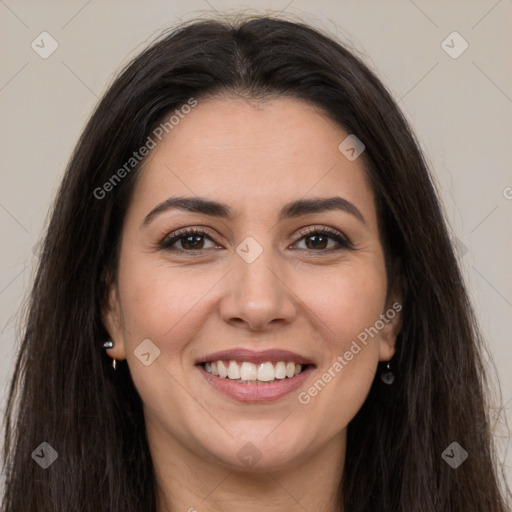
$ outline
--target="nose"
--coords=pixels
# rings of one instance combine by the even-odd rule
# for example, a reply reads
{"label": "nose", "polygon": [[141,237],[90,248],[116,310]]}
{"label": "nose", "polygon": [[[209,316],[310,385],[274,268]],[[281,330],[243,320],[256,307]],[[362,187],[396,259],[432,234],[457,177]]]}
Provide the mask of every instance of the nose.
{"label": "nose", "polygon": [[241,326],[252,331],[265,331],[275,329],[278,325],[285,326],[291,323],[297,314],[296,300],[293,293],[291,284],[288,279],[283,265],[279,265],[272,256],[271,250],[267,249],[254,261],[249,263],[234,253],[234,267],[227,277],[227,286],[220,303],[220,313],[223,320],[228,323],[237,326]]}

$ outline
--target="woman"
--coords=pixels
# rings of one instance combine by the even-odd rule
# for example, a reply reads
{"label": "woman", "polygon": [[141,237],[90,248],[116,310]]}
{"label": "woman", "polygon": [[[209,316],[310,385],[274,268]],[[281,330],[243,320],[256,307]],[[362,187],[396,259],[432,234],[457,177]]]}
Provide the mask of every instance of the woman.
{"label": "woman", "polygon": [[5,435],[6,490],[3,510],[164,511],[184,510],[361,511],[506,511],[506,504],[495,467],[487,416],[480,339],[433,185],[416,141],[389,93],[367,67],[344,47],[306,25],[262,16],[235,22],[210,20],[184,24],[144,51],[119,75],[94,112],[79,141],[58,194],[31,297],[29,317],[10,392]]}

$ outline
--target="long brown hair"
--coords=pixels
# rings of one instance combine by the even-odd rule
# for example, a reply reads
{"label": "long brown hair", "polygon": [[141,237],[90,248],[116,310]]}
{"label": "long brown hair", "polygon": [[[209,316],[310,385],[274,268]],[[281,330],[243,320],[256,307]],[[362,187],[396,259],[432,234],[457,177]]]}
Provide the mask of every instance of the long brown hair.
{"label": "long brown hair", "polygon": [[[2,511],[154,512],[156,484],[146,437],[141,402],[125,362],[114,373],[101,345],[109,337],[100,319],[108,275],[115,274],[122,223],[136,181],[139,164],[104,194],[98,193],[166,115],[188,102],[223,93],[259,98],[277,94],[299,98],[317,106],[347,131],[365,143],[364,164],[375,193],[390,284],[402,283],[405,292],[403,326],[391,364],[396,377],[391,387],[382,383],[378,373],[366,401],[349,426],[345,467],[340,489],[347,512],[506,512],[505,492],[500,485],[493,453],[485,399],[486,384],[481,341],[434,186],[414,135],[389,93],[363,62],[344,46],[305,24],[258,15],[235,21],[213,19],[184,23],[147,48],[120,73],[95,110],[74,151],[54,205],[29,301],[27,322],[11,384],[5,420],[4,464],[6,483]],[[440,455],[454,440],[470,454],[467,460],[454,470]],[[45,470],[33,460],[32,453],[45,441],[59,454],[57,460]]]}

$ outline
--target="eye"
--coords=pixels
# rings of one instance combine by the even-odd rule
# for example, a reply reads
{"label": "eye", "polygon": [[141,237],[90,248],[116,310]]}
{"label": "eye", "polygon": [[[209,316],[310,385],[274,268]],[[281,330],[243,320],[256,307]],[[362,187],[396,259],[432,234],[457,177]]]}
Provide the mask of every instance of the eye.
{"label": "eye", "polygon": [[[160,243],[160,248],[170,250],[182,250],[188,252],[205,249],[205,240],[208,240],[214,244],[213,247],[218,247],[207,234],[207,233],[199,229],[189,228],[174,233],[170,236],[163,239]],[[179,242],[179,247],[172,247],[178,242]]]}
{"label": "eye", "polygon": [[[304,241],[306,246],[304,249],[300,248],[300,250],[307,250],[325,252],[329,252],[335,250],[350,249],[354,249],[353,245],[348,238],[336,230],[329,228],[317,228],[313,227],[299,233],[302,237],[295,243],[297,244]],[[335,241],[334,245],[329,246],[329,242]]]}

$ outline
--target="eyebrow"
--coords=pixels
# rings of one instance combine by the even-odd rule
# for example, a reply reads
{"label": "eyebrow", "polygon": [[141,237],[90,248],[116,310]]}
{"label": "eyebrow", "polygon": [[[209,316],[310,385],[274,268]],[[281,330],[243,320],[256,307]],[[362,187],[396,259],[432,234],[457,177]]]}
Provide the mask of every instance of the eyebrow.
{"label": "eyebrow", "polygon": [[[174,209],[207,215],[230,220],[234,218],[235,214],[231,207],[226,204],[200,197],[171,197],[159,204],[149,212],[142,223],[141,228],[145,227],[151,223],[156,217],[164,212]],[[279,221],[286,219],[298,217],[303,215],[336,210],[340,210],[350,214],[366,225],[365,218],[357,207],[349,201],[339,196],[324,198],[302,199],[285,204],[279,214]]]}

